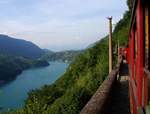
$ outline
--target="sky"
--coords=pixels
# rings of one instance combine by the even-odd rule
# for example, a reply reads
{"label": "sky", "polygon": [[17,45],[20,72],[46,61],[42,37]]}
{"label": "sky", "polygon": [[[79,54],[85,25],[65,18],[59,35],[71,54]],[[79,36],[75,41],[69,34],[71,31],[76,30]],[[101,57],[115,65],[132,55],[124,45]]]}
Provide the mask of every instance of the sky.
{"label": "sky", "polygon": [[55,51],[76,49],[74,50],[86,48],[89,45],[99,40],[103,37],[108,34],[108,21],[106,17],[113,16],[113,25],[122,18],[123,14],[127,9],[126,0],[0,0],[0,34],[4,34],[20,39],[31,41],[36,44],[42,48],[46,48]]}

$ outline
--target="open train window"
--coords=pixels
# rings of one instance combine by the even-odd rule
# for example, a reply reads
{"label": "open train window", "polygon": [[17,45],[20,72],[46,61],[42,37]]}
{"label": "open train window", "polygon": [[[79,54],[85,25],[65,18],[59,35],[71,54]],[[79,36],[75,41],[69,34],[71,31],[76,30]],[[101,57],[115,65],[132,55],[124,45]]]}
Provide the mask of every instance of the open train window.
{"label": "open train window", "polygon": [[136,18],[135,16],[134,26],[133,24],[134,36],[133,34],[134,42],[134,75],[135,85],[136,83],[136,68],[137,64],[136,66],[137,60],[137,33],[136,22]]}
{"label": "open train window", "polygon": [[136,61],[137,55],[137,34],[136,30],[137,32],[136,25],[136,16],[135,18],[134,27],[133,25],[134,29],[134,43],[135,41],[134,48],[134,63]]}
{"label": "open train window", "polygon": [[150,47],[149,43],[150,45],[149,34],[149,9],[147,6],[145,9],[145,68],[149,70],[150,70],[150,59],[149,61],[150,53]]}
{"label": "open train window", "polygon": [[[148,5],[145,7],[145,17],[144,15],[145,21],[145,43],[144,41],[145,49],[145,68],[150,71],[150,34],[149,36],[150,30],[150,16],[149,18],[150,14],[150,9]],[[150,78],[148,78],[148,100],[150,103],[150,79],[149,81]]]}

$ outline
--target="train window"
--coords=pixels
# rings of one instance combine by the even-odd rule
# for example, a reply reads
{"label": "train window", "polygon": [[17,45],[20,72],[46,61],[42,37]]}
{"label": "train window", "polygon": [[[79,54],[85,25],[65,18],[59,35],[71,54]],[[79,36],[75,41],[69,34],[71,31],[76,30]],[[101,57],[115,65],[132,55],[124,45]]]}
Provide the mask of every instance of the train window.
{"label": "train window", "polygon": [[134,30],[134,40],[135,44],[134,45],[134,73],[135,85],[136,83],[136,71],[137,67],[136,69],[137,65],[137,32],[136,23],[136,19],[135,17]]}
{"label": "train window", "polygon": [[150,65],[149,64],[150,60],[149,62],[149,56],[150,52],[148,51],[150,51],[149,44],[149,16],[148,12],[149,14],[148,7],[146,7],[145,10],[145,67],[149,70]]}
{"label": "train window", "polygon": [[135,20],[133,28],[134,30],[134,43],[135,41],[134,48],[134,58],[136,61],[137,53],[137,43],[136,30],[136,18],[135,16]]}
{"label": "train window", "polygon": [[[149,36],[150,30],[150,16],[149,18],[150,12],[150,8],[147,6],[145,9],[145,68],[149,70],[150,72],[150,34]],[[150,80],[148,80],[148,101],[150,101]]]}

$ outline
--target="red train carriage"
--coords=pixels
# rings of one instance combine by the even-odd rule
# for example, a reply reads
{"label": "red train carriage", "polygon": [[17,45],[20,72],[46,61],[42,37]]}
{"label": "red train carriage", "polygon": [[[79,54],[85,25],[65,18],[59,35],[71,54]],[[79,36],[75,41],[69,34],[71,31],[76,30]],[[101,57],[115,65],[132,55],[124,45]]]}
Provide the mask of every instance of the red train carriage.
{"label": "red train carriage", "polygon": [[147,106],[150,105],[150,93],[149,95],[150,89],[149,90],[150,68],[150,35],[149,37],[150,29],[150,16],[149,18],[150,12],[150,0],[134,0],[134,2],[132,14],[131,24],[129,33],[128,46],[126,49],[127,55],[127,60],[129,64],[130,79],[129,81],[130,101],[131,113],[134,114],[150,114],[150,112],[147,112]]}

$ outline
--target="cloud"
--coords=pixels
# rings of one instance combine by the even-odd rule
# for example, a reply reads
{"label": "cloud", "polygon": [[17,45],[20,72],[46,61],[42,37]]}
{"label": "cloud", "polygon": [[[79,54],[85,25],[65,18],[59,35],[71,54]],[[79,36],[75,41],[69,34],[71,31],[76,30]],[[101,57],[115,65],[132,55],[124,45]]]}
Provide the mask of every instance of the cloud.
{"label": "cloud", "polygon": [[108,28],[108,23],[106,17],[112,15],[114,19],[113,23],[116,23],[122,16],[123,12],[127,9],[126,4],[124,0],[102,0],[104,1],[98,0],[1,0],[0,3],[1,12],[0,15],[3,18],[0,18],[0,33],[7,34],[19,38],[31,41],[37,44],[43,48],[49,48],[55,50],[70,49],[75,48],[73,49],[83,48],[94,42],[98,40],[102,37],[107,34]]}

